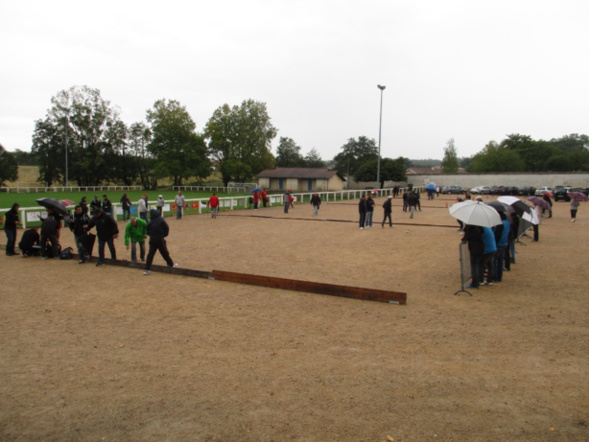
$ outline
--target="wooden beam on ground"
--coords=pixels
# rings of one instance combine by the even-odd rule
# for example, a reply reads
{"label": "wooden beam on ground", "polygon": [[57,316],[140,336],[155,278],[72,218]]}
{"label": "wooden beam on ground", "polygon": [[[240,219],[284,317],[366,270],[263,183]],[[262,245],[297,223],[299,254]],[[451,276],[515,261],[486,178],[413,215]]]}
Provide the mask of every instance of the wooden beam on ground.
{"label": "wooden beam on ground", "polygon": [[305,292],[372,301],[389,303],[402,305],[406,305],[407,294],[403,292],[354,287],[331,284],[272,277],[217,270],[213,270],[211,274],[212,278],[216,280],[273,288]]}

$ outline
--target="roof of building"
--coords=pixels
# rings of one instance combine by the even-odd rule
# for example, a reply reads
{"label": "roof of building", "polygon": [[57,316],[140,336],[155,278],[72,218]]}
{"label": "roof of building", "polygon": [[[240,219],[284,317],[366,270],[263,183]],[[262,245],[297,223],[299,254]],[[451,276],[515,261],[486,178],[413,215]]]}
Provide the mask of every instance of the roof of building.
{"label": "roof of building", "polygon": [[337,172],[326,168],[276,168],[274,169],[268,169],[261,172],[256,176],[259,178],[285,178],[308,179],[329,179],[336,175],[340,177],[343,181],[347,180]]}

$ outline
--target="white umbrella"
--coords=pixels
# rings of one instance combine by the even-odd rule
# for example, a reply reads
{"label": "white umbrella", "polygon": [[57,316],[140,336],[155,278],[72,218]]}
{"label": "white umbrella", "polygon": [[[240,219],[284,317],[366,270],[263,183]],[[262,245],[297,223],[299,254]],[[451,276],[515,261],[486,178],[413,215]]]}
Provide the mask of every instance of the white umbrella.
{"label": "white umbrella", "polygon": [[516,202],[521,201],[520,199],[513,196],[501,196],[497,198],[497,200],[506,204],[511,205]]}
{"label": "white umbrella", "polygon": [[539,225],[540,221],[537,214],[535,210],[531,210],[531,212],[526,212],[521,215],[522,219],[526,220],[531,223],[535,225]]}
{"label": "white umbrella", "polygon": [[482,202],[468,200],[466,201],[457,203],[450,206],[449,211],[451,216],[469,225],[473,225],[487,227],[492,227],[501,223],[501,219],[499,214],[496,210]]}

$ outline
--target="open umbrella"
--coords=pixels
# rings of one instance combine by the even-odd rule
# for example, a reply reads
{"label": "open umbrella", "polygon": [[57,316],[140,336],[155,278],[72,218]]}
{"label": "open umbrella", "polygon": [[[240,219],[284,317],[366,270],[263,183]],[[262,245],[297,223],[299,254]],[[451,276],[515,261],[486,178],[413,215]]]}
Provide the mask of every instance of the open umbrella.
{"label": "open umbrella", "polygon": [[[534,210],[532,207],[522,201],[518,198],[511,196],[502,196],[497,199],[500,203],[501,202],[505,203],[509,205],[514,209],[516,214],[521,217],[525,214],[531,214]],[[531,215],[527,218],[531,219]]]}
{"label": "open umbrella", "polygon": [[498,201],[511,205],[516,202],[521,201],[519,198],[512,196],[501,196],[497,198]]}
{"label": "open umbrella", "polygon": [[485,203],[489,206],[494,208],[497,212],[505,214],[506,218],[510,223],[513,222],[512,218],[511,213],[515,213],[515,209],[511,206],[507,204],[497,201],[494,201]]}
{"label": "open umbrella", "polygon": [[521,218],[535,225],[541,224],[537,214],[535,210],[531,210],[531,212],[526,212],[521,215]]}
{"label": "open umbrella", "polygon": [[256,188],[252,190],[251,193],[261,192],[263,190],[260,188]]}
{"label": "open umbrella", "polygon": [[589,201],[589,197],[587,197],[584,193],[578,192],[569,192],[568,195],[571,199],[575,199],[575,200],[584,202]]}
{"label": "open umbrella", "polygon": [[427,183],[426,189],[429,190],[436,190],[436,184],[434,183],[429,183],[428,185]]}
{"label": "open umbrella", "polygon": [[534,205],[539,206],[543,209],[551,211],[551,207],[549,203],[542,198],[535,196],[528,196],[526,199],[534,204]]}
{"label": "open umbrella", "polygon": [[52,198],[45,197],[36,200],[37,203],[46,208],[56,212],[67,217],[68,213],[66,207],[59,201]]}
{"label": "open umbrella", "polygon": [[466,201],[457,203],[450,206],[449,211],[451,216],[469,225],[473,225],[487,227],[492,227],[501,223],[501,219],[498,212],[493,208],[481,202],[477,202],[468,200]]}
{"label": "open umbrella", "polygon": [[75,205],[75,202],[71,200],[66,199],[58,201],[61,203],[66,207],[70,206]]}

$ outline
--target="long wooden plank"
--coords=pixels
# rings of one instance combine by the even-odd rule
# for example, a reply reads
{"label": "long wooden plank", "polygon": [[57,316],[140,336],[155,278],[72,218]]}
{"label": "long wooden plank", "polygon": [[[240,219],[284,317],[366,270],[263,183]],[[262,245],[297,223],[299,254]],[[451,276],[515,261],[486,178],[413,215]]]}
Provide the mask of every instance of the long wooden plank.
{"label": "long wooden plank", "polygon": [[320,294],[365,300],[403,305],[406,305],[407,294],[403,292],[399,292],[383,290],[346,286],[331,284],[272,277],[217,270],[212,270],[211,277],[217,280],[259,286]]}

